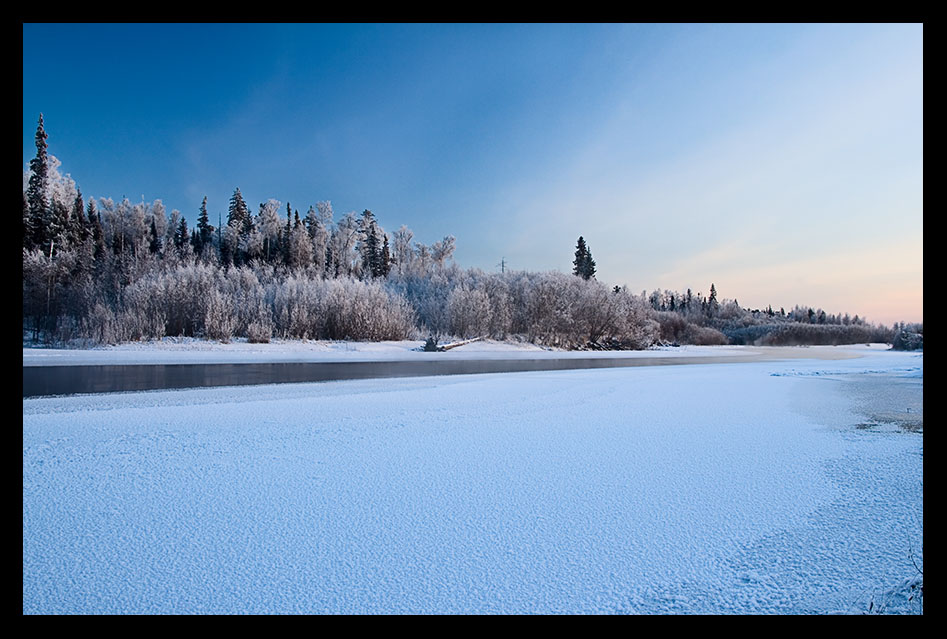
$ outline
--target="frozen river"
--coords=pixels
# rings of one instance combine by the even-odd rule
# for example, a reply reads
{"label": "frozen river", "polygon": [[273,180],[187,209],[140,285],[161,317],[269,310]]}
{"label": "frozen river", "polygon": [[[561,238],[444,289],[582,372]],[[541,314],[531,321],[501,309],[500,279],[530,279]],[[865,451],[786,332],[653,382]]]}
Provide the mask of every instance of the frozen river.
{"label": "frozen river", "polygon": [[431,357],[408,360],[356,361],[170,363],[166,364],[73,364],[61,365],[46,363],[23,366],[23,397],[186,388],[313,382],[364,379],[602,368],[772,361],[790,358],[843,359],[857,356],[849,352],[833,348],[811,349],[787,348],[757,348],[739,352],[728,351],[720,356],[710,354],[662,356],[660,351],[637,352],[645,356],[631,357],[624,353],[595,353],[595,357],[582,357],[577,353],[566,353],[561,358],[545,352],[542,357],[527,353],[505,359],[500,358],[474,359],[472,353],[460,358],[435,354]]}
{"label": "frozen river", "polygon": [[802,358],[722,364],[595,369],[305,383],[83,395],[23,399],[23,608],[25,613],[745,613],[917,612],[915,560],[923,568],[923,356],[862,348],[855,359]]}

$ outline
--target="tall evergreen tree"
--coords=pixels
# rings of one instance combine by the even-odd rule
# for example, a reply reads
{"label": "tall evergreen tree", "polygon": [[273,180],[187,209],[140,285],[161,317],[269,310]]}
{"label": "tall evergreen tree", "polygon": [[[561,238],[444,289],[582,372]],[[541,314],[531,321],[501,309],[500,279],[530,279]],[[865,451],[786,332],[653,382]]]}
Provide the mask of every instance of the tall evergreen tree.
{"label": "tall evergreen tree", "polygon": [[582,277],[587,280],[593,278],[596,271],[595,264],[590,251],[583,237],[580,236],[577,242],[575,256],[573,274]]}
{"label": "tall evergreen tree", "polygon": [[209,222],[209,218],[207,210],[207,197],[204,196],[200,209],[197,226],[198,238],[198,244],[195,248],[196,255],[202,255],[206,248],[212,246],[214,227]]}
{"label": "tall evergreen tree", "polygon": [[26,195],[29,208],[29,229],[32,245],[44,249],[50,239],[48,232],[49,202],[48,191],[48,174],[49,170],[47,136],[44,127],[43,115],[41,113],[35,137],[35,142],[37,153],[30,163],[30,176]]}
{"label": "tall evergreen tree", "polygon": [[66,204],[54,198],[48,210],[46,225],[46,234],[48,239],[52,244],[51,249],[55,252],[69,245],[70,227],[70,209]]}
{"label": "tall evergreen tree", "polygon": [[30,213],[29,204],[25,191],[23,194],[23,214],[21,231],[22,233],[22,245],[24,249],[32,249],[33,234]]}
{"label": "tall evergreen tree", "polygon": [[238,228],[242,228],[245,220],[250,217],[249,209],[238,186],[232,196],[228,209],[228,225],[234,225]]}
{"label": "tall evergreen tree", "polygon": [[373,213],[367,209],[363,211],[359,224],[360,249],[362,260],[362,272],[364,277],[377,277],[379,270],[381,247],[379,244],[379,239],[377,225]]}
{"label": "tall evergreen tree", "polygon": [[284,264],[290,265],[292,261],[291,251],[292,225],[291,205],[287,202],[287,220],[285,229],[282,234],[281,239],[281,244],[283,251]]}
{"label": "tall evergreen tree", "polygon": [[71,216],[71,233],[73,243],[77,245],[83,242],[88,236],[88,226],[85,219],[84,210],[84,203],[82,197],[81,192],[77,187],[77,195],[75,199]]}
{"label": "tall evergreen tree", "polygon": [[174,237],[175,246],[180,254],[183,254],[187,245],[190,240],[190,236],[187,225],[186,218],[182,217],[179,225]]}
{"label": "tall evergreen tree", "polygon": [[101,222],[101,216],[97,213],[93,197],[90,198],[87,209],[87,221],[94,247],[94,259],[99,262],[105,257],[106,251],[106,247]]}
{"label": "tall evergreen tree", "polygon": [[387,277],[390,272],[392,261],[387,233],[384,236],[383,246],[381,256],[381,261],[378,275],[382,277]]}
{"label": "tall evergreen tree", "polygon": [[244,261],[244,256],[240,246],[244,244],[249,232],[247,225],[250,219],[249,209],[238,186],[231,198],[228,209],[228,229],[225,238],[226,245],[225,263],[240,266]]}
{"label": "tall evergreen tree", "polygon": [[585,269],[585,279],[594,279],[596,272],[596,264],[592,256],[591,250],[589,248],[588,250]]}
{"label": "tall evergreen tree", "polygon": [[152,218],[151,223],[149,247],[149,251],[152,255],[156,255],[160,253],[162,248],[161,239],[158,233],[156,223],[154,218]]}

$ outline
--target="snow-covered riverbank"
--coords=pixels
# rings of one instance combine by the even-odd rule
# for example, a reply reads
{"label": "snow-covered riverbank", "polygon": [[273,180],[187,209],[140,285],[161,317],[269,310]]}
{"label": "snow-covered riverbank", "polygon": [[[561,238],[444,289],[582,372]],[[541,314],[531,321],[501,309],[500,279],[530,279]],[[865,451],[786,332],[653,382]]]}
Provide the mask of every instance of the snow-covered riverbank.
{"label": "snow-covered riverbank", "polygon": [[[220,388],[24,400],[23,547],[24,612],[363,612],[784,613],[859,612],[915,574],[909,555],[923,553],[922,428],[864,428],[883,414],[918,411],[924,356],[862,347],[846,349],[860,358],[521,373]],[[868,405],[859,390],[880,382],[890,391],[882,405]],[[889,611],[910,611],[915,602],[893,594]]]}
{"label": "snow-covered riverbank", "polygon": [[539,347],[533,344],[484,340],[464,345],[442,353],[421,352],[424,341],[370,342],[349,342],[278,340],[264,344],[251,344],[244,339],[226,343],[186,338],[168,338],[159,341],[141,342],[86,349],[23,348],[23,366],[61,365],[177,364],[360,361],[383,361],[463,359],[552,358],[625,358],[719,356],[743,355],[754,352],[781,352],[784,356],[837,358],[855,352],[886,350],[888,346],[880,344],[837,347],[828,346],[768,348],[736,346],[698,346],[662,347],[639,351],[569,351]]}

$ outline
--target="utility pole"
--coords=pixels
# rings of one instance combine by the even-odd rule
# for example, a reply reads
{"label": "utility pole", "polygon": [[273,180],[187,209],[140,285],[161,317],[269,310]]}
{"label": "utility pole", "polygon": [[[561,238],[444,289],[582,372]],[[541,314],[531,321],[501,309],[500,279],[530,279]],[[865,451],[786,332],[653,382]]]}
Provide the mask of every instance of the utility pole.
{"label": "utility pole", "polygon": [[501,274],[504,273],[505,273],[505,257],[503,258],[501,258],[501,262],[498,265],[496,265],[501,267]]}

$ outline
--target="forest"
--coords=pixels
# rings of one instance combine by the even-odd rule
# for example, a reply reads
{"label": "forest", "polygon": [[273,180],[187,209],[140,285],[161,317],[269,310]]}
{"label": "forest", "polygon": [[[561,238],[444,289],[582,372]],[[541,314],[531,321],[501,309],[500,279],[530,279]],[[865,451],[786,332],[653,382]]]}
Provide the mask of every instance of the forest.
{"label": "forest", "polygon": [[23,343],[82,346],[183,336],[225,341],[241,337],[255,343],[274,339],[387,340],[489,337],[570,349],[643,349],[658,344],[740,344],[769,345],[883,343],[910,350],[923,348],[923,327],[919,324],[873,325],[859,317],[800,306],[787,310],[742,308],[736,299],[719,299],[712,283],[708,294],[659,290],[637,293],[597,281],[591,250],[583,237],[577,238],[572,273],[515,271],[491,272],[461,267],[452,260],[457,240],[452,235],[426,246],[405,225],[388,233],[370,210],[336,215],[329,201],[319,201],[300,214],[298,209],[274,199],[259,204],[255,213],[236,187],[224,216],[211,220],[206,196],[200,204],[194,229],[178,210],[167,211],[160,199],[153,202],[83,198],[79,187],[48,149],[42,115],[35,137],[37,152],[23,178]]}

